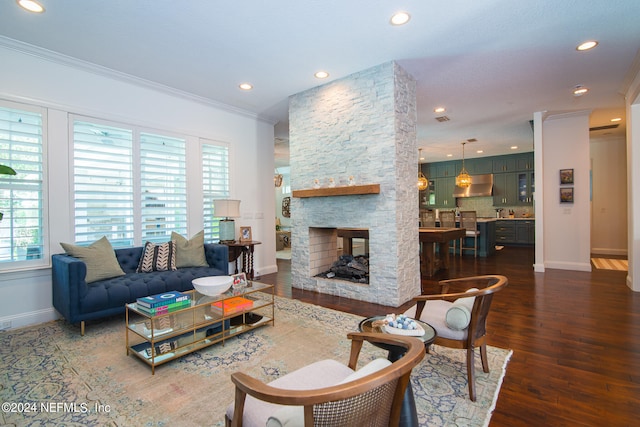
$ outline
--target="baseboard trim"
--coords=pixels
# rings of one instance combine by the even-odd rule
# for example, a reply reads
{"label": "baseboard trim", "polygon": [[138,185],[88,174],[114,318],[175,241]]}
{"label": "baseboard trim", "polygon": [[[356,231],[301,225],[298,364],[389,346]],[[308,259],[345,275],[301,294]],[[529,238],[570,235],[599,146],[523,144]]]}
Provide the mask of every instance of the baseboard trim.
{"label": "baseboard trim", "polygon": [[[0,324],[3,328],[3,330],[11,329],[15,329],[36,324],[43,323],[59,319],[61,317],[54,308],[51,308],[24,313],[16,315],[0,317]],[[9,327],[5,327],[6,324]]]}
{"label": "baseboard trim", "polygon": [[545,272],[545,265],[543,264],[537,264],[537,263],[533,265],[534,271],[534,272],[543,273]]}
{"label": "baseboard trim", "polygon": [[600,248],[592,248],[591,250],[591,254],[595,256],[596,255],[609,255],[624,256],[628,256],[628,252],[627,249],[622,249]]}
{"label": "baseboard trim", "polygon": [[561,262],[545,262],[545,268],[566,270],[579,271],[584,271],[589,272],[593,270],[590,263]]}

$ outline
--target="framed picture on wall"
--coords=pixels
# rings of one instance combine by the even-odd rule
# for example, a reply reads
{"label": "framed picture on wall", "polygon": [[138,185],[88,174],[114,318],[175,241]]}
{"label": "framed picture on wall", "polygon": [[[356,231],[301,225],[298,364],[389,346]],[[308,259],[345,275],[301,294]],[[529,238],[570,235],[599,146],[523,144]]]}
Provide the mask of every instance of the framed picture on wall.
{"label": "framed picture on wall", "polygon": [[572,184],[574,183],[574,169],[560,169],[560,183],[561,185]]}
{"label": "framed picture on wall", "polygon": [[567,187],[563,188],[560,188],[560,202],[563,203],[573,203],[574,201],[574,188],[572,187]]}
{"label": "framed picture on wall", "polygon": [[252,234],[251,227],[245,226],[241,226],[240,229],[240,242],[247,242],[252,240]]}

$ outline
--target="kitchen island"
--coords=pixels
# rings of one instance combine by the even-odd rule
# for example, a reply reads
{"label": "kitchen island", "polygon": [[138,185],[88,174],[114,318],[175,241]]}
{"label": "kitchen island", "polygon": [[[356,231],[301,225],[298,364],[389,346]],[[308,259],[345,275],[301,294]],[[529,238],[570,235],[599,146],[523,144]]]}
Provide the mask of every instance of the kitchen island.
{"label": "kitchen island", "polygon": [[[496,236],[496,218],[477,218],[477,229],[480,233],[478,237],[478,251],[477,256],[486,257],[495,254]],[[473,244],[471,237],[465,238],[470,240],[464,245],[467,247]],[[456,221],[456,227],[460,227],[459,221]],[[439,219],[436,223],[437,227],[440,227]]]}

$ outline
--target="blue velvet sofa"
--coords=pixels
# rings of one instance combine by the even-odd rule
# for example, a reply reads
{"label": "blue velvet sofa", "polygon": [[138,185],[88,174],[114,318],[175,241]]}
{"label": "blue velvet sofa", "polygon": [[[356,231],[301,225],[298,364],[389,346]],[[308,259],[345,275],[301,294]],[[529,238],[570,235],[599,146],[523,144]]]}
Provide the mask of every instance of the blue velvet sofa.
{"label": "blue velvet sofa", "polygon": [[148,273],[137,273],[136,270],[143,252],[143,247],[115,249],[116,258],[125,275],[86,284],[86,264],[81,260],[65,254],[57,254],[52,256],[53,307],[70,323],[80,322],[82,335],[84,335],[84,322],[109,316],[124,312],[124,304],[134,302],[138,298],[173,290],[184,291],[193,289],[192,280],[200,277],[220,275],[228,275],[228,246],[219,244],[204,244],[205,256],[209,267],[186,267],[171,271],[156,271]]}

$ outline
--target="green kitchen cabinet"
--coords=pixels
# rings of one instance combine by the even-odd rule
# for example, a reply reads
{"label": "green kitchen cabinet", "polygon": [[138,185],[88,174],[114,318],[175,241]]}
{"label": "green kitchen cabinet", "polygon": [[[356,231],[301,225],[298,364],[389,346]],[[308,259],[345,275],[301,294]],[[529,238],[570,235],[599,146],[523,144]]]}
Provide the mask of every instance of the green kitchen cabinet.
{"label": "green kitchen cabinet", "polygon": [[534,183],[534,172],[518,172],[517,175],[517,188],[518,195],[517,200],[517,204],[522,205],[533,205]]}
{"label": "green kitchen cabinet", "polygon": [[520,244],[529,245],[533,245],[535,242],[535,220],[515,220],[515,243]]}
{"label": "green kitchen cabinet", "polygon": [[429,207],[437,208],[441,209],[442,208],[455,209],[455,199],[453,195],[455,184],[455,178],[453,175],[452,177],[438,178],[434,178],[435,194],[435,204]]}
{"label": "green kitchen cabinet", "polygon": [[[474,175],[489,174],[493,172],[493,162],[491,158],[473,158],[465,161],[465,167],[470,175]],[[456,171],[459,173],[460,168]],[[460,165],[461,168],[461,162]]]}
{"label": "green kitchen cabinet", "polygon": [[513,206],[517,204],[518,198],[518,173],[501,173],[494,175],[493,197],[494,201],[494,206]]}

